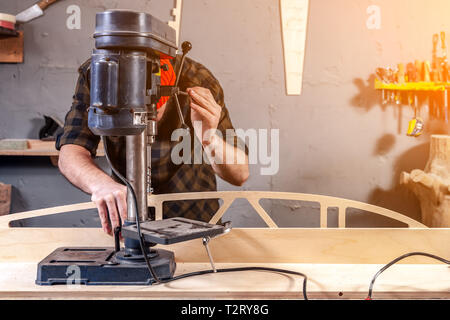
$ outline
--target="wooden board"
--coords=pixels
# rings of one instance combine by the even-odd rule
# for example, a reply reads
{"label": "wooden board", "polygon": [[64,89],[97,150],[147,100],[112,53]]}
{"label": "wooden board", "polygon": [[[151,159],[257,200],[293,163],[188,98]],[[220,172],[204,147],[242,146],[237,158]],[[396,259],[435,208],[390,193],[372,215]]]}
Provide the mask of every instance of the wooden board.
{"label": "wooden board", "polygon": [[282,33],[284,54],[286,85],[286,90],[288,95],[301,95],[302,91],[302,85],[305,54],[307,30],[309,5],[309,0],[280,0],[280,6]]}
{"label": "wooden board", "polygon": [[[427,228],[426,226],[402,214],[380,207],[356,201],[333,197],[318,195],[296,193],[249,191],[223,191],[221,192],[208,192],[178,193],[153,195],[148,195],[148,205],[155,208],[155,216],[157,221],[163,218],[163,203],[170,201],[214,199],[220,199],[224,202],[214,215],[209,222],[213,224],[217,223],[236,199],[246,199],[270,228],[278,228],[276,224],[260,204],[260,201],[264,199],[272,199],[298,201],[317,202],[320,206],[320,228],[328,228],[327,215],[328,208],[338,208],[338,228],[346,228],[346,214],[348,208],[354,208],[384,216],[401,222],[410,228]],[[91,209],[95,208],[95,204],[92,202],[74,204],[35,210],[16,214],[12,217],[4,219],[0,219],[0,226],[8,227],[11,221],[53,214],[75,211]]]}
{"label": "wooden board", "polygon": [[183,0],[175,0],[175,5],[171,12],[173,19],[172,21],[168,21],[168,25],[174,29],[175,29],[176,33],[176,43],[178,47],[179,45],[180,34],[181,22],[182,14]]}
{"label": "wooden board", "polygon": [[[382,265],[405,253],[421,251],[437,255],[448,259],[450,255],[450,229],[405,228],[397,229],[367,229],[323,228],[311,229],[289,228],[266,228],[242,229],[238,228],[223,236],[212,240],[209,245],[217,268],[245,266],[279,267],[304,273],[310,278],[308,289],[311,298],[362,299],[366,297],[370,280]],[[62,286],[42,287],[34,284],[37,268],[37,263],[58,247],[113,247],[113,239],[97,228],[11,228],[8,223],[18,218],[34,217],[66,211],[85,210],[93,207],[92,202],[46,209],[0,217],[0,298],[71,298],[162,299],[181,298],[200,299],[225,298],[248,299],[301,299],[300,289],[302,278],[267,272],[248,272],[236,274],[213,274],[185,279],[164,285],[152,286],[94,286],[84,287]],[[374,298],[435,299],[450,299],[450,267],[425,257],[410,257],[388,271],[376,282]],[[163,247],[174,252],[178,266],[177,275],[209,268],[208,257],[201,240],[198,239]],[[331,205],[333,198],[323,198],[324,202]],[[254,193],[254,198],[263,197],[264,193]],[[246,194],[233,194],[227,195],[241,197]],[[266,195],[274,198],[274,192]],[[197,199],[199,194],[190,196]],[[308,198],[314,195],[301,195]],[[289,198],[289,193],[282,196]]]}
{"label": "wooden board", "polygon": [[[36,274],[36,263],[0,263],[0,299],[21,299],[25,298],[54,299],[303,299],[301,292],[303,277],[263,271],[249,271],[233,273],[220,273],[188,278],[162,285],[144,286],[79,286],[75,285],[43,286],[34,285]],[[280,268],[300,272],[308,275],[307,292],[309,299],[365,299],[368,294],[368,289],[372,276],[383,266],[379,265],[332,265],[310,264],[273,264],[265,263],[265,267]],[[375,285],[373,299],[450,299],[450,269],[443,265],[396,265],[381,275]],[[202,270],[209,270],[211,265],[203,263],[178,263],[176,275]],[[217,264],[218,268],[261,266],[261,264]]]}
{"label": "wooden board", "polygon": [[30,146],[28,140],[24,139],[1,139],[0,142],[0,151],[3,150],[25,150],[29,149]]}
{"label": "wooden board", "polygon": [[353,208],[373,213],[393,219],[402,222],[410,228],[427,228],[423,224],[406,216],[388,209],[356,201],[328,196],[309,194],[279,192],[245,191],[223,191],[220,192],[173,193],[171,194],[148,195],[148,205],[154,207],[156,220],[162,219],[163,215],[163,203],[168,201],[189,200],[212,199],[219,199],[223,200],[223,204],[211,219],[210,223],[216,224],[236,199],[245,198],[270,228],[276,228],[277,226],[270,216],[260,204],[262,199],[316,202],[320,205],[320,228],[328,228],[327,215],[328,208],[338,208],[338,228],[346,228],[346,216],[348,208]]}
{"label": "wooden board", "polygon": [[[229,234],[213,240],[210,245],[215,261],[220,263],[291,263],[346,264],[381,264],[386,263],[398,256],[413,251],[423,251],[445,257],[450,257],[450,229],[299,229],[295,228],[285,229],[270,229],[266,228],[244,229],[237,228],[232,230]],[[69,246],[113,246],[113,239],[103,233],[101,229],[91,228],[14,228],[6,229],[0,228],[0,262],[38,262],[58,247]],[[175,252],[178,261],[200,263],[209,261],[200,239],[163,247]],[[437,262],[423,257],[411,257],[403,262],[409,264],[433,264]]]}
{"label": "wooden board", "polygon": [[23,63],[24,59],[24,36],[23,31],[18,31],[19,35],[16,37],[8,37],[0,36],[0,63]]}
{"label": "wooden board", "polygon": [[[366,297],[370,280],[380,267],[397,256],[412,251],[423,251],[449,257],[450,229],[391,229],[387,230],[365,229],[234,229],[229,234],[211,241],[210,248],[217,267],[236,267],[244,265],[278,267],[306,273],[310,279],[308,289],[311,298],[362,299]],[[204,298],[269,299],[300,299],[301,278],[266,272],[248,272],[236,274],[221,274],[196,277],[158,286],[108,286],[72,287],[62,286],[42,287],[34,284],[38,262],[56,248],[62,246],[112,246],[112,240],[99,229],[59,229],[14,228],[0,230],[0,298],[73,298],[160,299],[181,298],[200,299]],[[450,268],[427,258],[409,258],[385,273],[376,284],[374,298],[435,299],[450,299]],[[210,268],[206,252],[199,239],[163,248],[174,251],[178,265],[177,275]]]}

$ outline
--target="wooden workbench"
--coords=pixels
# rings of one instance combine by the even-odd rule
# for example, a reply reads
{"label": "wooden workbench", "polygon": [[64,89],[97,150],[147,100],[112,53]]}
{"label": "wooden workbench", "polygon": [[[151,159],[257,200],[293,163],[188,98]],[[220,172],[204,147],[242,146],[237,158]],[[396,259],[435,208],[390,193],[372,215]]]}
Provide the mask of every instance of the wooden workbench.
{"label": "wooden workbench", "polygon": [[[27,140],[28,145],[28,149],[18,150],[11,149],[9,150],[0,150],[0,156],[45,156],[56,157],[59,155],[59,151],[55,147],[55,141],[44,141],[32,139]],[[97,156],[104,156],[104,152],[102,143],[100,141],[98,149]]]}
{"label": "wooden workbench", "polygon": [[[265,229],[234,229],[229,234],[211,241],[210,246],[217,267],[257,266],[278,267],[301,272],[308,276],[308,294],[310,299],[366,299],[370,280],[380,267],[396,257],[412,251],[423,251],[448,258],[450,254],[450,229]],[[12,216],[0,217],[0,299],[30,298],[35,299],[174,299],[302,299],[301,288],[303,278],[295,276],[259,271],[219,274],[211,274],[179,280],[168,284],[149,286],[55,286],[45,287],[35,285],[37,263],[56,248],[63,246],[113,246],[112,239],[99,229],[27,228],[11,228],[7,226]],[[417,257],[404,260],[405,264],[395,265],[380,276],[375,284],[373,299],[450,299],[450,267],[427,258]],[[177,263],[177,274],[210,268],[206,252],[200,239],[165,247],[175,252]]]}
{"label": "wooden workbench", "polygon": [[[189,299],[303,299],[301,277],[263,271],[252,271],[210,274],[178,280],[167,284],[148,286],[81,286],[73,285],[45,286],[41,287],[34,284],[36,273],[36,263],[0,263],[0,299],[11,299],[35,298],[44,299]],[[307,292],[309,299],[366,299],[371,278],[383,266],[379,265],[330,264],[271,264],[267,263],[253,264],[221,264],[216,267],[221,268],[248,266],[261,266],[286,269],[303,273],[309,277]],[[393,267],[377,280],[373,295],[373,299],[450,299],[450,270],[442,265],[399,265]],[[212,268],[208,263],[178,263],[176,275]]]}

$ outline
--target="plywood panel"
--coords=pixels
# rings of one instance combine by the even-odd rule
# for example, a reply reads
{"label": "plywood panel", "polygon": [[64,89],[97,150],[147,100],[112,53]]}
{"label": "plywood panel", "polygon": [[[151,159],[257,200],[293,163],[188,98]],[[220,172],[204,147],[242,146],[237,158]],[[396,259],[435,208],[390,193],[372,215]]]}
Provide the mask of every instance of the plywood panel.
{"label": "plywood panel", "polygon": [[282,27],[285,68],[286,86],[288,96],[289,95],[300,95],[302,92],[302,84],[304,64],[306,41],[308,18],[309,0],[280,0],[280,7]]}
{"label": "plywood panel", "polygon": [[[32,263],[0,263],[0,299],[32,298],[82,299],[130,299],[171,299],[175,298],[202,299],[303,299],[301,290],[303,279],[299,276],[295,276],[263,271],[247,271],[243,272],[210,274],[175,281],[167,284],[148,286],[42,286],[35,285],[36,265]],[[279,268],[300,272],[308,275],[307,292],[309,299],[363,299],[367,297],[370,280],[382,265],[363,265],[356,267],[352,265],[284,264],[265,264],[264,267]],[[375,283],[373,298],[406,299],[450,299],[450,269],[444,265],[396,265],[384,273]],[[209,264],[178,264],[176,275],[202,270],[210,270]],[[217,268],[243,267],[256,266],[252,264],[219,264]]]}
{"label": "plywood panel", "polygon": [[182,12],[183,0],[175,0],[175,5],[171,12],[173,19],[172,21],[168,21],[168,25],[176,30],[176,42],[177,46],[179,46],[180,32],[181,24]]}
{"label": "plywood panel", "polygon": [[[398,256],[413,251],[423,251],[445,257],[450,257],[450,229],[233,229],[229,234],[212,240],[210,246],[215,260],[219,263],[308,263],[331,264],[381,264],[386,263]],[[0,262],[38,262],[55,249],[64,246],[113,246],[113,239],[103,233],[102,229],[82,228],[78,229],[48,228],[44,229],[34,228],[20,228],[4,229],[0,228]],[[208,257],[200,239],[163,247],[174,251],[179,262],[208,262]],[[437,262],[421,257],[412,257],[403,262],[428,264]]]}

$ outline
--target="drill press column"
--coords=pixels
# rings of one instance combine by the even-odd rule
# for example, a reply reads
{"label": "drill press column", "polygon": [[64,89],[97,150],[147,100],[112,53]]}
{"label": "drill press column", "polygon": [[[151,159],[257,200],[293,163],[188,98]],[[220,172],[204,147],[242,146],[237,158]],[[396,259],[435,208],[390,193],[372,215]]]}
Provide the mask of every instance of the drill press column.
{"label": "drill press column", "polygon": [[141,134],[138,135],[126,136],[126,164],[127,168],[126,172],[127,178],[134,189],[137,197],[138,208],[136,208],[131,192],[128,189],[127,200],[128,215],[127,220],[128,223],[135,223],[137,215],[140,221],[145,221],[148,219],[147,200],[147,154],[146,150],[147,146],[147,134],[145,129]]}

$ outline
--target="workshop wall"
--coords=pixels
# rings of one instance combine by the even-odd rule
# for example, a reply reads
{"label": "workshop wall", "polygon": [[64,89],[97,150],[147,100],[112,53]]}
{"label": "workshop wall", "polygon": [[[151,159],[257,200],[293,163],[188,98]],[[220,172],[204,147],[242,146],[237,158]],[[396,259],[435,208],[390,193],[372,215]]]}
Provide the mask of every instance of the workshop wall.
{"label": "workshop wall", "polygon": [[[428,122],[425,134],[417,139],[406,137],[407,122],[413,117],[412,107],[381,106],[379,94],[373,90],[373,74],[376,67],[417,60],[431,60],[432,34],[450,30],[450,21],[447,16],[450,4],[447,0],[311,0],[304,74],[303,95],[286,97],[279,2],[275,0],[184,0],[180,37],[193,43],[192,57],[207,66],[221,82],[234,125],[239,128],[280,129],[280,171],[274,176],[260,176],[260,165],[251,165],[251,179],[240,189],[220,181],[220,190],[265,190],[319,194],[352,199],[392,209],[416,219],[420,217],[419,203],[414,196],[398,184],[400,172],[424,167],[428,156],[428,144],[431,133],[449,133],[448,124],[436,121]],[[170,13],[175,1],[159,0],[65,0],[49,8],[44,17],[25,25],[25,63],[16,65],[0,64],[0,138],[37,138],[39,128],[43,125],[42,115],[54,115],[63,120],[70,105],[77,77],[77,67],[88,58],[93,47],[92,36],[96,12],[111,8],[126,8],[148,12],[165,21],[172,19]],[[0,182],[13,184],[12,212],[90,200],[89,196],[79,191],[66,181],[46,159],[0,159]],[[281,226],[318,226],[317,205],[266,201],[264,205]],[[237,201],[228,215],[235,226],[265,226],[244,201]],[[391,226],[391,222],[371,216],[354,213],[348,222],[350,226]],[[15,14],[32,5],[34,0],[0,1],[0,12]],[[378,29],[367,23],[371,16],[367,9],[372,5],[380,7],[380,24]],[[71,4],[81,8],[80,30],[75,23],[67,25]],[[69,224],[86,225],[99,222],[73,215]]]}

